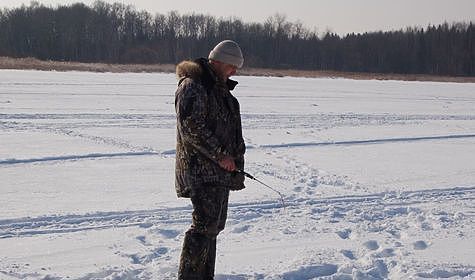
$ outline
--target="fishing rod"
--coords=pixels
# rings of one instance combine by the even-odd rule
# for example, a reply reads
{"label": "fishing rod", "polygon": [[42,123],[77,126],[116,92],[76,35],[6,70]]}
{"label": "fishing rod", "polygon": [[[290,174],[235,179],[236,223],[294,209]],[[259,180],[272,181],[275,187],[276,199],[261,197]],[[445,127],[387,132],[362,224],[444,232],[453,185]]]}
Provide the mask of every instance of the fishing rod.
{"label": "fishing rod", "polygon": [[278,194],[280,197],[281,202],[284,209],[284,211],[286,207],[283,194],[277,190],[268,185],[256,178],[252,175],[242,170],[238,169],[235,171],[234,172],[242,174],[247,177],[251,179],[256,181],[266,187]]}
{"label": "fishing rod", "polygon": [[[284,209],[284,211],[286,207],[283,194],[274,188],[266,184],[252,175],[244,171],[244,170],[237,169],[229,172],[233,172],[241,174],[259,183],[268,188],[279,195],[280,197],[281,202]],[[206,150],[192,142],[187,142],[192,146],[199,152],[211,161],[217,165],[220,166],[220,165],[217,160],[210,155]]]}

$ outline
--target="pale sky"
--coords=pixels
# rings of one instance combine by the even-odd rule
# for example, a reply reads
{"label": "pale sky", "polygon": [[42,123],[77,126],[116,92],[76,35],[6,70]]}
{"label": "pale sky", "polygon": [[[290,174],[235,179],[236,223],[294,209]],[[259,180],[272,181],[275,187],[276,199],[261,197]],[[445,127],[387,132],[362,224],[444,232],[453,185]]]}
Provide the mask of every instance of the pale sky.
{"label": "pale sky", "polygon": [[[286,15],[288,21],[294,22],[298,20],[311,30],[315,30],[319,33],[323,33],[328,30],[343,35],[353,32],[358,33],[383,30],[383,31],[396,30],[410,26],[427,27],[428,24],[439,24],[444,22],[463,21],[470,21],[475,22],[475,0],[238,0],[234,1],[202,0],[187,1],[183,0],[103,0],[110,3],[117,2],[134,5],[138,10],[146,10],[153,14],[158,13],[165,14],[176,9],[180,14],[195,13],[205,14],[220,17],[236,16],[246,22],[264,22],[268,17],[277,13]],[[66,4],[80,2],[90,5],[95,0],[38,0],[38,2],[48,5]],[[0,0],[0,7],[14,7],[19,6],[23,3],[29,6],[30,0]]]}

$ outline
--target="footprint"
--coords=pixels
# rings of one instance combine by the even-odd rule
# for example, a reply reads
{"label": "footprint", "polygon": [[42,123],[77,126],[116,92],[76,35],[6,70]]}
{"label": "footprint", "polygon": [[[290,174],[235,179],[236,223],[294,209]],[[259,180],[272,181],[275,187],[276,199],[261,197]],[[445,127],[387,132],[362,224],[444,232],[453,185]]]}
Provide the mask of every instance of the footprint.
{"label": "footprint", "polygon": [[422,230],[426,231],[430,231],[434,229],[433,228],[431,224],[427,222],[423,222],[422,224],[421,222],[421,226],[420,224]]}
{"label": "footprint", "polygon": [[144,236],[137,236],[136,239],[139,240],[141,244],[146,245],[151,245],[146,241],[146,237]]}
{"label": "footprint", "polygon": [[346,229],[342,230],[335,233],[342,239],[348,239],[352,231],[350,230],[352,229]]}
{"label": "footprint", "polygon": [[395,252],[394,252],[395,250],[391,248],[387,248],[383,250],[376,255],[376,257],[383,258],[385,258],[395,256]]}
{"label": "footprint", "polygon": [[402,247],[403,245],[401,242],[397,241],[395,242],[394,242],[393,246],[396,247]]}
{"label": "footprint", "polygon": [[353,252],[349,250],[341,250],[341,253],[346,257],[352,260],[354,260],[357,258],[355,257]]}
{"label": "footprint", "polygon": [[232,230],[231,232],[234,233],[240,233],[247,232],[250,228],[251,230],[251,226],[249,225],[245,225],[243,226],[237,227]]}
{"label": "footprint", "polygon": [[127,255],[131,260],[132,265],[133,264],[147,264],[158,258],[159,258],[168,253],[169,249],[165,247],[160,247],[155,249],[147,255],[141,255],[137,254]]}
{"label": "footprint", "polygon": [[401,234],[400,234],[399,230],[395,229],[388,229],[387,232],[393,237],[399,239],[401,238]]}
{"label": "footprint", "polygon": [[313,188],[318,187],[320,183],[319,177],[314,175],[310,177],[307,181],[307,183],[308,187]]}
{"label": "footprint", "polygon": [[372,251],[379,249],[379,245],[378,245],[377,241],[373,240],[369,240],[371,241],[368,241],[364,243],[363,242],[363,246],[370,250],[374,250]]}
{"label": "footprint", "polygon": [[372,276],[377,279],[387,279],[388,273],[389,273],[388,266],[383,260],[375,260],[373,264],[374,267],[370,270],[369,269],[368,274]]}
{"label": "footprint", "polygon": [[338,266],[333,264],[322,264],[324,265],[319,265],[304,267],[300,267],[298,270],[286,272],[280,277],[284,280],[290,280],[309,279],[313,279],[332,275],[337,273],[338,269]]}
{"label": "footprint", "polygon": [[450,278],[457,277],[457,279],[461,278],[465,279],[465,277],[471,276],[473,272],[474,271],[455,270],[457,271],[449,271],[441,269],[435,269],[430,272],[419,273],[416,275],[422,278],[439,279],[443,278],[445,279]]}
{"label": "footprint", "polygon": [[154,225],[153,223],[145,222],[140,224],[139,225],[140,228],[147,228],[145,229],[150,228]]}
{"label": "footprint", "polygon": [[414,249],[417,250],[425,250],[428,246],[428,244],[424,241],[420,240],[413,243],[413,245]]}
{"label": "footprint", "polygon": [[153,231],[159,234],[168,239],[172,239],[178,236],[181,232],[176,230],[158,229],[157,229]]}

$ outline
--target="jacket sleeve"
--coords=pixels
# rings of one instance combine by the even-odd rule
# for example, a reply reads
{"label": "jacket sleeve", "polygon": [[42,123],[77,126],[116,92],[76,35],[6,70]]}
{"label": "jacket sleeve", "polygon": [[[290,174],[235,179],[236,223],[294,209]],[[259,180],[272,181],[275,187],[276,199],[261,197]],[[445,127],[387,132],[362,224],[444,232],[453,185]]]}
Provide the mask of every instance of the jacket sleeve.
{"label": "jacket sleeve", "polygon": [[237,136],[237,144],[236,142],[237,150],[237,155],[243,157],[246,151],[245,141],[244,140],[242,134],[242,124],[241,119],[240,108],[239,103],[236,98],[233,97],[235,101],[235,106],[237,109],[237,114],[236,112],[237,120],[237,128],[236,132]]}
{"label": "jacket sleeve", "polygon": [[175,99],[175,107],[177,115],[177,122],[178,132],[184,142],[192,146],[207,157],[215,161],[221,159],[224,154],[222,147],[221,142],[210,128],[207,122],[207,118],[209,111],[207,99],[207,93],[205,89],[201,84],[194,82],[190,79],[185,79],[178,88]]}

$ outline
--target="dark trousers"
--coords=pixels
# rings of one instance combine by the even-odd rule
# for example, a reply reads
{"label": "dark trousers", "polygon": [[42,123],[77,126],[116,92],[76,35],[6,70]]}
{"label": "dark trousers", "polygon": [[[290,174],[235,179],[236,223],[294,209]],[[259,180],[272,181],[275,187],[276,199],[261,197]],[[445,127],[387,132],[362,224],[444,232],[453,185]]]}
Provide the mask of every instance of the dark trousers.
{"label": "dark trousers", "polygon": [[218,234],[224,229],[227,216],[229,189],[225,187],[217,186],[202,186],[192,190],[191,197],[191,201],[193,205],[192,224],[190,228],[185,235],[178,274],[178,279],[183,280],[205,280],[214,279],[214,273],[216,254],[216,239]]}

